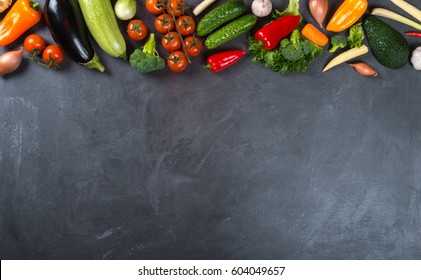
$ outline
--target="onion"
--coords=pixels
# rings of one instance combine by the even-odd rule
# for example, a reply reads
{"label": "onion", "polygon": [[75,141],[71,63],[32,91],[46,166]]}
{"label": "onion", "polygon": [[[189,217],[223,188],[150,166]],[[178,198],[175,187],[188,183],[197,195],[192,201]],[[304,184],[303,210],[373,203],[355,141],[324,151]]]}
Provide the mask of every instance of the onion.
{"label": "onion", "polygon": [[328,9],[328,0],[310,0],[309,3],[309,8],[311,13],[314,18],[319,24],[322,29],[323,27],[323,22],[326,16]]}
{"label": "onion", "polygon": [[14,72],[20,65],[22,61],[23,48],[21,46],[21,49],[16,51],[10,51],[0,56],[0,76]]}
{"label": "onion", "polygon": [[353,64],[348,64],[349,66],[353,68],[360,74],[364,76],[372,76],[376,77],[378,75],[377,73],[372,67],[365,63],[357,63]]}
{"label": "onion", "polygon": [[1,13],[10,7],[12,0],[0,0],[0,13]]}
{"label": "onion", "polygon": [[133,18],[135,16],[137,7],[136,6],[136,1],[134,0],[118,0],[115,5],[114,7],[115,13],[118,19],[123,20],[129,20]]}

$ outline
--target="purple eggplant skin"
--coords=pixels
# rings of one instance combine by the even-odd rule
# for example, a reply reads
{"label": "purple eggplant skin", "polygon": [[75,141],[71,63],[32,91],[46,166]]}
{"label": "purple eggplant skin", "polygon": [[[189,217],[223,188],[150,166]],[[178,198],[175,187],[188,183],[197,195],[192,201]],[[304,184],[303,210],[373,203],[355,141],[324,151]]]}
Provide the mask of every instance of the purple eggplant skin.
{"label": "purple eggplant skin", "polygon": [[92,69],[96,69],[102,72],[105,70],[98,57],[89,39],[86,24],[77,0],[46,0],[44,7],[44,17],[51,34],[55,42],[60,45],[68,57],[77,63]]}

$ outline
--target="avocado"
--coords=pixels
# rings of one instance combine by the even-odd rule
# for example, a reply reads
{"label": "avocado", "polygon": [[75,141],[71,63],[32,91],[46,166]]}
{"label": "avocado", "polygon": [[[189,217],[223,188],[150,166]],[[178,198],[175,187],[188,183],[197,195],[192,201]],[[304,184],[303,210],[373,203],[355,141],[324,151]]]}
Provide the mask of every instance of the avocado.
{"label": "avocado", "polygon": [[407,41],[400,33],[384,22],[373,15],[367,15],[363,22],[363,28],[367,37],[368,42],[372,52],[375,57],[380,63],[386,67],[394,69],[401,68],[409,61],[410,51]]}

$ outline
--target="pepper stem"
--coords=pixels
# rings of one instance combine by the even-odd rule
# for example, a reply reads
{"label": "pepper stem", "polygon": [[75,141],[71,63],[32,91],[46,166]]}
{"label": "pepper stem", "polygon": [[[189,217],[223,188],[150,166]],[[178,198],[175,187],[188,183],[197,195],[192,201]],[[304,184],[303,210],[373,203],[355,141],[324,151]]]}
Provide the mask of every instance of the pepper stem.
{"label": "pepper stem", "polygon": [[39,10],[39,6],[41,5],[37,2],[30,1],[29,4],[29,6],[35,10]]}
{"label": "pepper stem", "polygon": [[209,69],[211,69],[211,67],[209,63],[208,64],[204,66],[204,68]]}

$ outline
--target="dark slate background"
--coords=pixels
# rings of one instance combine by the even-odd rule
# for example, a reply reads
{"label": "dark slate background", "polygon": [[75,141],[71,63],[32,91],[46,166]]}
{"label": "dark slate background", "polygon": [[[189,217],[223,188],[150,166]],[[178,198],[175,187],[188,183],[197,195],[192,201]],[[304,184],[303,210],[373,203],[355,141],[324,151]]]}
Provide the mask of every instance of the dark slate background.
{"label": "dark slate background", "polygon": [[[105,74],[86,69],[67,60],[59,71],[46,69],[26,60],[18,72],[0,79],[0,258],[8,259],[421,259],[421,73],[414,70],[410,64],[399,70],[382,68],[369,53],[360,59],[378,68],[379,78],[361,77],[345,65],[323,74],[320,70],[332,56],[327,52],[312,65],[308,73],[279,75],[246,58],[220,74],[214,74],[203,68],[208,51],[181,74],[174,74],[167,70],[149,75],[140,75],[122,60],[109,57],[96,48],[107,69]],[[138,13],[153,30],[153,17],[146,13],[141,0]],[[37,32],[53,42],[43,22],[26,34]],[[244,36],[220,49],[246,48]],[[370,5],[398,9],[387,1],[373,0]],[[308,21],[314,22],[308,15],[307,1],[301,1],[303,13]],[[411,48],[421,45],[421,39],[410,39]],[[401,31],[411,30],[398,23],[391,23]],[[341,1],[333,1],[329,17]],[[22,43],[23,38],[9,47],[14,49]],[[130,42],[128,47],[131,52],[137,44]],[[200,2],[188,0],[191,7]],[[284,1],[274,6],[286,7]]]}

